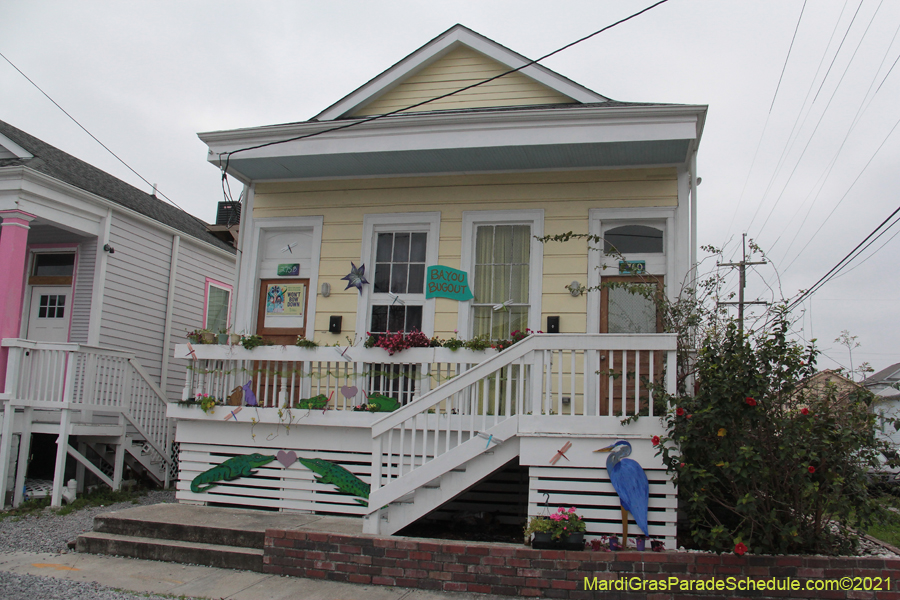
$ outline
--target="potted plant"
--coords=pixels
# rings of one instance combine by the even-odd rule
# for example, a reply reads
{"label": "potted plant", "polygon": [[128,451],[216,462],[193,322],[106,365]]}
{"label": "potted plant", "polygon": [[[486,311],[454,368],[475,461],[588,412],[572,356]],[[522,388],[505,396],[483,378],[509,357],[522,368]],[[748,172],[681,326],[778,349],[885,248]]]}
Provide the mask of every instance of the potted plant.
{"label": "potted plant", "polygon": [[221,329],[217,335],[217,343],[220,345],[227,345],[229,341],[229,332],[225,329]]}
{"label": "potted plant", "polygon": [[574,507],[567,509],[559,507],[556,513],[552,513],[549,517],[543,516],[532,517],[524,531],[526,544],[530,541],[532,534],[535,536],[531,547],[540,548],[584,549],[584,533],[586,525],[583,519],[577,514]]}

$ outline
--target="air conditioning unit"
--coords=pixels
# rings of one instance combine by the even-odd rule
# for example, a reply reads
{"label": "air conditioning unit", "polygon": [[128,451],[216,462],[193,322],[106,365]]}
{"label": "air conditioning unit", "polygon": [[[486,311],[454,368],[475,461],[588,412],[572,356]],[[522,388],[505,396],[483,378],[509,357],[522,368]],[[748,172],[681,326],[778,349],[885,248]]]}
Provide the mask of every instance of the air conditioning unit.
{"label": "air conditioning unit", "polygon": [[215,225],[232,226],[239,224],[241,212],[241,205],[239,202],[221,201],[218,205],[216,220]]}

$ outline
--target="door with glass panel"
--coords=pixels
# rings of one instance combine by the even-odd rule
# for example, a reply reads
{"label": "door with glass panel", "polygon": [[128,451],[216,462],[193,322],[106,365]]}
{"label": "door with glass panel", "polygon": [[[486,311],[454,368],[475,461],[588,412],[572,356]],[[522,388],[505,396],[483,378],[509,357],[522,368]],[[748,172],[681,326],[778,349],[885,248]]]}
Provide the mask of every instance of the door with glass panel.
{"label": "door with glass panel", "polygon": [[30,289],[30,308],[28,316],[27,338],[31,340],[50,342],[68,342],[75,258],[75,253],[56,253],[34,252],[28,282]]}
{"label": "door with glass panel", "polygon": [[[419,231],[381,231],[376,234],[375,245],[375,263],[370,294],[370,316],[368,334],[378,337],[404,332],[421,331],[425,298],[425,269],[428,233]],[[365,391],[392,397],[405,404],[413,398],[419,386],[419,374],[415,365],[393,365],[377,364],[372,366],[368,379],[369,388]]]}
{"label": "door with glass panel", "polygon": [[[600,354],[600,415],[620,416],[624,414],[649,414],[650,384],[661,384],[665,357],[663,352],[616,351]],[[663,278],[651,276],[612,276],[601,278],[601,306],[600,333],[641,334],[660,333],[664,330],[658,303],[663,291]],[[627,409],[623,412],[623,402]]]}

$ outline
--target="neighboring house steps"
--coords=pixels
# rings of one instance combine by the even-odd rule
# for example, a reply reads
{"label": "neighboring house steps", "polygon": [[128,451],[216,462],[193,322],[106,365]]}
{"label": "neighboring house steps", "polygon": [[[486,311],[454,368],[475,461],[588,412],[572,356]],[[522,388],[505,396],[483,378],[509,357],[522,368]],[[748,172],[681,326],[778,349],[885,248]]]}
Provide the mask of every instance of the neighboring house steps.
{"label": "neighboring house steps", "polygon": [[[5,499],[10,472],[10,457],[16,456],[13,505],[21,503],[32,433],[56,434],[58,441],[51,505],[60,506],[67,455],[77,460],[79,473],[86,469],[112,488],[120,489],[125,464],[142,469],[161,484],[168,485],[170,467],[174,464],[170,454],[172,424],[166,416],[166,397],[131,353],[77,344],[39,342],[17,339],[5,339],[2,343],[9,351],[6,390],[0,397],[3,407],[0,435],[0,498]],[[100,459],[100,464],[96,464],[84,455],[89,446]],[[77,438],[78,449],[70,444],[70,438]],[[19,442],[17,454],[13,446],[16,436]]]}

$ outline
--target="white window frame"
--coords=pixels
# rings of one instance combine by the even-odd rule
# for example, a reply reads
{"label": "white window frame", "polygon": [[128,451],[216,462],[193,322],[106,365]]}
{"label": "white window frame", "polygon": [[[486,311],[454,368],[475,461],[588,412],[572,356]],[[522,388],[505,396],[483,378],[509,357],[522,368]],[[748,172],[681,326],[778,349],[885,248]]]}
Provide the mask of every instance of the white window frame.
{"label": "white window frame", "polygon": [[[589,235],[601,237],[604,232],[625,225],[644,225],[663,231],[663,253],[635,253],[624,255],[627,261],[645,260],[648,274],[664,277],[666,293],[672,301],[673,287],[670,275],[675,273],[675,243],[676,233],[675,224],[676,208],[668,208],[647,207],[636,209],[632,208],[604,209],[595,208],[589,210]],[[619,275],[617,261],[606,260],[606,270],[602,269],[605,257],[600,241],[600,251],[594,250],[588,251],[588,267],[587,288],[597,289],[600,284],[602,275],[611,276]],[[586,333],[599,333],[600,327],[601,295],[598,290],[587,294]],[[591,243],[595,248],[598,244]]]}
{"label": "white window frame", "polygon": [[[232,286],[222,282],[206,277],[205,285],[204,304],[203,327],[209,331],[209,312],[210,290],[214,287],[224,291],[227,291],[229,295],[226,316],[226,329],[230,331],[232,315],[232,309],[234,302],[234,291]],[[218,333],[218,331],[213,331],[213,333]]]}
{"label": "white window frame", "polygon": [[[461,251],[460,261],[461,269],[467,273],[470,285],[474,285],[474,271],[476,228],[482,225],[529,225],[531,229],[530,264],[529,275],[529,295],[528,328],[534,331],[542,330],[541,323],[541,306],[543,283],[543,244],[536,239],[544,235],[544,209],[529,209],[527,210],[510,210],[464,211],[462,220]],[[473,334],[473,318],[472,301],[459,303],[458,324],[458,332],[465,332],[465,338],[471,338]]]}
{"label": "white window frame", "polygon": [[[356,336],[364,336],[369,329],[373,304],[391,304],[394,300],[389,293],[375,294],[373,290],[377,237],[377,233],[416,232],[427,232],[426,255],[426,267],[438,265],[438,256],[441,212],[422,212],[420,213],[384,213],[364,215],[360,265],[366,265],[365,276],[370,283],[363,286],[358,300],[356,326]],[[425,299],[424,288],[422,294],[405,294],[399,295],[404,302],[408,301],[423,305],[422,324],[421,331],[429,337],[434,336],[435,298]]]}

